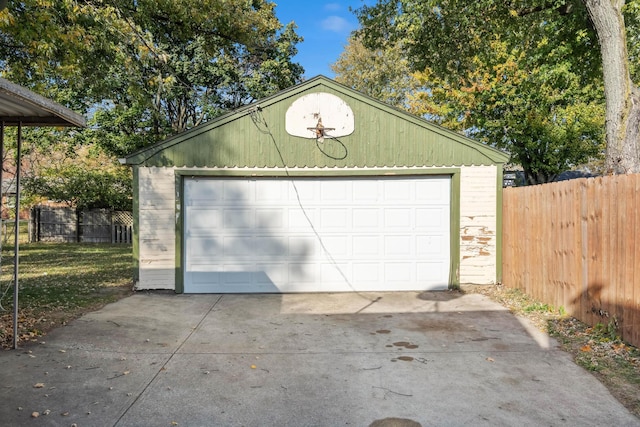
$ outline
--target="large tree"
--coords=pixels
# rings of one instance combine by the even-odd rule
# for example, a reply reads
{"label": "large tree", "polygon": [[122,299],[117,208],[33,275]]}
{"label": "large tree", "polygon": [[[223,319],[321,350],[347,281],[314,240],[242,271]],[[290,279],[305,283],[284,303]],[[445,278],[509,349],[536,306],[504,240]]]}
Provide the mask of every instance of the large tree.
{"label": "large tree", "polygon": [[404,46],[408,43],[401,39],[395,41],[383,39],[381,45],[375,48],[367,48],[357,35],[351,38],[343,53],[333,67],[337,80],[381,100],[427,118],[446,127],[463,132],[496,147],[510,152],[513,162],[522,166],[527,182],[532,184],[552,181],[562,172],[601,157],[603,153],[604,103],[602,99],[599,75],[585,76],[576,73],[571,65],[571,50],[566,48],[552,49],[545,46],[544,62],[538,56],[526,54],[525,50],[534,50],[522,43],[513,46],[496,36],[489,44],[483,56],[476,55],[455,74],[447,73],[443,76],[436,72],[437,65],[412,73]]}
{"label": "large tree", "polygon": [[349,39],[347,44],[338,59],[331,67],[336,74],[335,80],[383,102],[401,108],[407,108],[408,95],[417,88],[417,81],[411,72],[408,60],[402,48],[401,43],[385,43],[381,46],[374,49],[369,48],[363,44],[360,36],[354,34]]}
{"label": "large tree", "polygon": [[292,23],[284,28],[275,15],[274,4],[266,0],[227,1],[223,0],[110,0],[10,1],[6,10],[0,12],[0,62],[4,75],[77,110],[88,112],[93,128],[83,133],[84,139],[100,144],[115,154],[120,155],[194,126],[227,111],[299,82],[304,69],[292,61],[299,38]]}
{"label": "large tree", "polygon": [[363,40],[367,46],[374,48],[390,41],[402,41],[413,69],[420,71],[429,69],[435,77],[459,89],[469,85],[465,78],[476,70],[478,62],[493,63],[495,54],[494,41],[505,42],[512,53],[519,49],[526,55],[529,66],[554,65],[565,61],[582,84],[591,85],[595,75],[603,76],[606,108],[607,171],[614,173],[640,172],[640,156],[638,148],[638,119],[640,112],[640,99],[630,73],[635,69],[630,63],[627,47],[627,32],[633,36],[628,40],[637,40],[637,21],[638,1],[634,0],[627,5],[627,29],[623,15],[625,2],[620,0],[534,0],[522,1],[480,0],[472,2],[464,0],[402,0],[398,1],[380,0],[376,5],[363,7],[357,11],[362,27]]}

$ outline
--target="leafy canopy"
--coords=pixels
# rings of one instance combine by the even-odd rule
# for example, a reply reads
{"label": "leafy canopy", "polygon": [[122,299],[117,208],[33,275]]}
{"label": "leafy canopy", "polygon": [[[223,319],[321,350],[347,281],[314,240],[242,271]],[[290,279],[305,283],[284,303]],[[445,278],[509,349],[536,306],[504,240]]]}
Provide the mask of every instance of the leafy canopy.
{"label": "leafy canopy", "polygon": [[132,207],[132,180],[131,171],[116,164],[97,147],[86,147],[76,152],[71,153],[60,151],[46,153],[40,152],[30,152],[29,156],[34,167],[30,174],[23,180],[23,190],[28,199],[34,204],[42,200],[64,203],[71,207],[75,207],[79,209],[88,209],[101,208],[130,211]]}
{"label": "leafy canopy", "polygon": [[103,1],[97,0],[25,0],[10,3],[8,8],[0,13],[0,62],[5,76],[90,116],[90,129],[84,131],[82,142],[99,144],[117,157],[199,124],[216,116],[301,81],[303,68],[292,61],[299,38],[292,23],[283,27],[274,14],[274,3],[263,0],[182,0]]}
{"label": "leafy canopy", "polygon": [[560,172],[601,156],[603,151],[603,123],[604,101],[601,94],[600,60],[595,47],[595,33],[585,26],[586,12],[579,2],[544,2],[540,1],[510,2],[491,0],[468,2],[460,0],[426,1],[405,0],[397,2],[381,1],[374,6],[365,6],[357,11],[362,27],[359,34],[365,46],[372,51],[390,45],[401,46],[418,85],[407,93],[408,109],[450,128],[458,130],[512,154],[512,162],[522,165],[529,184],[552,181]]}

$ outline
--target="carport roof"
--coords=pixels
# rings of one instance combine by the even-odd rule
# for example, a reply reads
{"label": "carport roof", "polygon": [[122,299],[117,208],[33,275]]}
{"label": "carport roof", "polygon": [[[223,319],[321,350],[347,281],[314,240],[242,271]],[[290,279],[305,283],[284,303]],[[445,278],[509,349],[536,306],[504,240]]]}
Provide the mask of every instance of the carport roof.
{"label": "carport roof", "polygon": [[20,123],[24,126],[73,126],[82,127],[86,126],[86,121],[83,116],[61,105],[16,84],[10,82],[4,78],[0,78],[0,122],[4,122],[5,125],[16,125]]}

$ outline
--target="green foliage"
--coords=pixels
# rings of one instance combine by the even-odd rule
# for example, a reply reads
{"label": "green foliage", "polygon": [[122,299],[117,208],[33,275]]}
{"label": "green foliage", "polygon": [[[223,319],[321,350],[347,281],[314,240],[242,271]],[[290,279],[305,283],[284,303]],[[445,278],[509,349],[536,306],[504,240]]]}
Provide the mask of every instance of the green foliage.
{"label": "green foliage", "polygon": [[605,324],[600,322],[595,325],[593,329],[594,335],[599,338],[597,339],[618,342],[620,341],[620,337],[617,319],[615,317]]}
{"label": "green foliage", "polygon": [[551,306],[547,304],[538,302],[535,302],[529,305],[528,305],[523,308],[524,312],[528,313],[533,312],[549,313],[553,312],[553,310]]}
{"label": "green foliage", "polygon": [[90,128],[82,132],[82,141],[99,144],[118,156],[185,130],[235,108],[299,82],[303,71],[300,65],[292,63],[299,38],[292,23],[284,28],[275,16],[273,3],[263,0],[242,1],[212,0],[205,1],[147,0],[132,3],[122,0],[107,2],[64,0],[28,0],[21,2],[12,2],[6,10],[0,12],[0,62],[5,76],[90,116]]}
{"label": "green foliage", "polygon": [[411,72],[408,61],[402,49],[401,43],[392,44],[383,42],[383,46],[375,49],[369,49],[362,43],[360,35],[352,35],[349,40],[338,60],[331,67],[336,74],[336,81],[346,85],[390,105],[406,109],[408,94],[417,89],[418,82]]}
{"label": "green foliage", "polygon": [[59,167],[52,167],[41,170],[37,176],[25,179],[24,188],[26,195],[42,197],[57,202],[63,202],[80,209],[105,208],[117,210],[132,210],[132,180],[129,170],[124,168],[115,168],[110,170],[88,169],[80,165],[70,164]]}
{"label": "green foliage", "polygon": [[532,63],[551,63],[570,54],[584,61],[578,65],[586,79],[600,74],[599,64],[600,60],[595,32],[587,25],[588,19],[587,11],[580,0],[531,0],[519,2],[496,0],[480,0],[472,2],[465,0],[410,0],[396,1],[380,0],[376,5],[363,7],[356,12],[362,25],[365,44],[370,47],[378,47],[381,40],[402,40],[406,45],[408,57],[416,70],[430,68],[439,76],[450,75],[454,81],[457,76],[471,72],[476,68],[477,60],[490,63],[495,53],[491,45],[495,40],[501,40],[513,48],[526,53]]}
{"label": "green foliage", "polygon": [[23,195],[34,204],[43,199],[65,203],[70,206],[80,209],[104,208],[118,210],[132,210],[132,181],[131,170],[114,163],[104,153],[100,147],[90,146],[72,152],[64,151],[50,151],[45,155],[35,149],[31,154],[31,173],[23,181]]}
{"label": "green foliage", "polygon": [[629,57],[630,73],[633,82],[640,83],[640,0],[632,0],[626,2],[623,10],[625,23],[627,32],[627,45]]}
{"label": "green foliage", "polygon": [[401,46],[418,83],[408,91],[407,103],[411,111],[510,153],[513,163],[522,165],[528,183],[533,184],[551,181],[561,172],[602,157],[604,153],[604,104],[599,54],[596,37],[592,29],[585,24],[588,20],[585,8],[580,1],[532,1],[516,3],[491,0],[469,2],[460,0],[424,1],[407,0],[398,2],[381,0],[374,6],[365,6],[356,11],[363,26],[360,35],[364,44],[371,51],[389,46]]}

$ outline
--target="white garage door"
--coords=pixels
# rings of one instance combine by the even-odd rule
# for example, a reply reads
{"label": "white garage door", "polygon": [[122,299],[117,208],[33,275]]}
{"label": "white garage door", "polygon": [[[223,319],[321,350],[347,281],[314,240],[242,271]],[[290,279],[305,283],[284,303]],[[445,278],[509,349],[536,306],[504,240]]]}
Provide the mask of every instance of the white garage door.
{"label": "white garage door", "polygon": [[259,178],[255,179],[193,178],[185,179],[184,293],[310,292],[430,290],[448,288],[450,260],[450,177],[424,177],[308,178]]}

